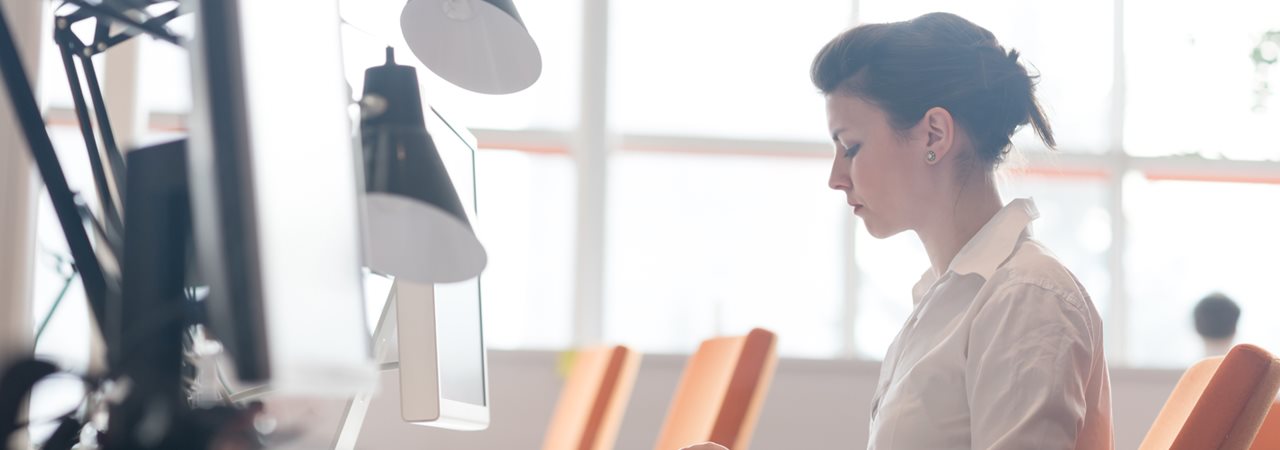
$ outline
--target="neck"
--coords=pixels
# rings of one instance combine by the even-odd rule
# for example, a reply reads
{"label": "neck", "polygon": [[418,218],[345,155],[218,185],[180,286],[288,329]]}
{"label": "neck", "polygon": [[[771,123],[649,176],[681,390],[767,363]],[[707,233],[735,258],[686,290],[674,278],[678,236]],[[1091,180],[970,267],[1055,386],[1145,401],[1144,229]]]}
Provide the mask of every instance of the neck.
{"label": "neck", "polygon": [[929,209],[933,212],[925,224],[916,229],[929,257],[934,274],[940,276],[944,274],[958,253],[1004,206],[999,195],[992,176],[974,174],[969,182],[961,184],[949,195],[938,196],[939,201]]}
{"label": "neck", "polygon": [[1222,339],[1205,339],[1204,343],[1205,351],[1205,355],[1208,357],[1225,355],[1229,351],[1232,346],[1232,338],[1224,338]]}

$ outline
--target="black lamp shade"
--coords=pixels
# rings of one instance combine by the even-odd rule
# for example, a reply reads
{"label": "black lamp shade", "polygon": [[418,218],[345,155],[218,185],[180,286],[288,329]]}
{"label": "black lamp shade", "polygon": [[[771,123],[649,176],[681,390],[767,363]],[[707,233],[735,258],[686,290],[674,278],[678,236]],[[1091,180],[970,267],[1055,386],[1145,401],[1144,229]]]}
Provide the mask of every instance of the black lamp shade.
{"label": "black lamp shade", "polygon": [[401,14],[402,33],[411,50],[429,69],[447,81],[465,89],[488,94],[507,94],[522,90],[533,84],[540,75],[542,65],[540,53],[511,0],[409,0]]}
{"label": "black lamp shade", "polygon": [[395,64],[390,47],[386,64],[366,70],[361,129],[366,189],[367,265],[375,271],[426,283],[463,281],[477,276],[487,264],[487,255],[474,233],[453,183],[425,125],[416,74],[412,67]]}

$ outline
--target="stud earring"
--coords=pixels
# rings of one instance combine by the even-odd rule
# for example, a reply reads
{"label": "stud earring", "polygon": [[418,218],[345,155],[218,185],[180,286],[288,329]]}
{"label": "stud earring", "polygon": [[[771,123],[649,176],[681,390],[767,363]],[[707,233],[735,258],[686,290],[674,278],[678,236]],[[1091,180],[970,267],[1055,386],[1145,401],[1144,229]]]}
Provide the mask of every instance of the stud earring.
{"label": "stud earring", "polygon": [[932,163],[936,162],[937,158],[937,154],[933,151],[928,151],[926,154],[926,158],[927,162]]}

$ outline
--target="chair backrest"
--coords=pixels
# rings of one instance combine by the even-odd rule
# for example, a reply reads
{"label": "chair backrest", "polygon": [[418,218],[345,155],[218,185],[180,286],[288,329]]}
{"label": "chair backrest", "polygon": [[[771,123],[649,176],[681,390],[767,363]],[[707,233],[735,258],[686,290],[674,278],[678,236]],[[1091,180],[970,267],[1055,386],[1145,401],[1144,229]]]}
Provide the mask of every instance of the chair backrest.
{"label": "chair backrest", "polygon": [[584,349],[575,353],[572,368],[565,382],[543,442],[542,450],[610,450],[614,448],[618,431],[633,389],[639,366],[640,354],[624,346],[603,346]]}
{"label": "chair backrest", "polygon": [[1280,401],[1275,401],[1272,405],[1269,412],[1259,430],[1250,449],[1253,450],[1271,450],[1280,449]]}
{"label": "chair backrest", "polygon": [[1181,378],[1140,446],[1141,450],[1168,449],[1179,450],[1194,449],[1248,450],[1280,387],[1280,359],[1253,345],[1243,344],[1235,346],[1225,357],[1207,359],[1192,366]]}
{"label": "chair backrest", "polygon": [[1148,432],[1141,445],[1140,450],[1168,449],[1171,445],[1206,387],[1223,360],[1222,356],[1206,358],[1194,364],[1186,370],[1174,388]]}
{"label": "chair backrest", "polygon": [[681,378],[656,445],[657,450],[670,450],[701,442],[714,442],[736,450],[747,450],[762,405],[768,391],[777,362],[776,346],[777,336],[772,332],[756,328],[745,336],[713,338],[703,342],[695,354],[691,356]]}

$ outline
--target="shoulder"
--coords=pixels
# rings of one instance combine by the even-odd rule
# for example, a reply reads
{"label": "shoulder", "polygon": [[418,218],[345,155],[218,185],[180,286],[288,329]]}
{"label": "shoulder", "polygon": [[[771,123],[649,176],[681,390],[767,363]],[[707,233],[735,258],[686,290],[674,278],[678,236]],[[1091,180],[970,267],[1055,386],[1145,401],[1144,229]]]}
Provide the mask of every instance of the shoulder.
{"label": "shoulder", "polygon": [[1030,306],[1046,307],[1080,315],[1090,322],[1097,320],[1097,314],[1088,293],[1072,272],[1067,268],[1040,242],[1027,238],[1020,241],[1011,255],[1000,265],[987,282],[987,292],[993,302],[1016,302],[1025,307]]}
{"label": "shoulder", "polygon": [[1010,346],[1046,345],[1057,348],[1067,345],[1074,345],[1085,351],[1099,350],[1103,334],[1103,323],[1087,292],[1070,271],[1050,252],[1041,244],[1031,239],[1023,239],[1008,259],[1001,264],[982,288],[973,305],[973,332],[976,337],[986,336],[988,340],[1014,339],[1017,343],[1005,341]]}

